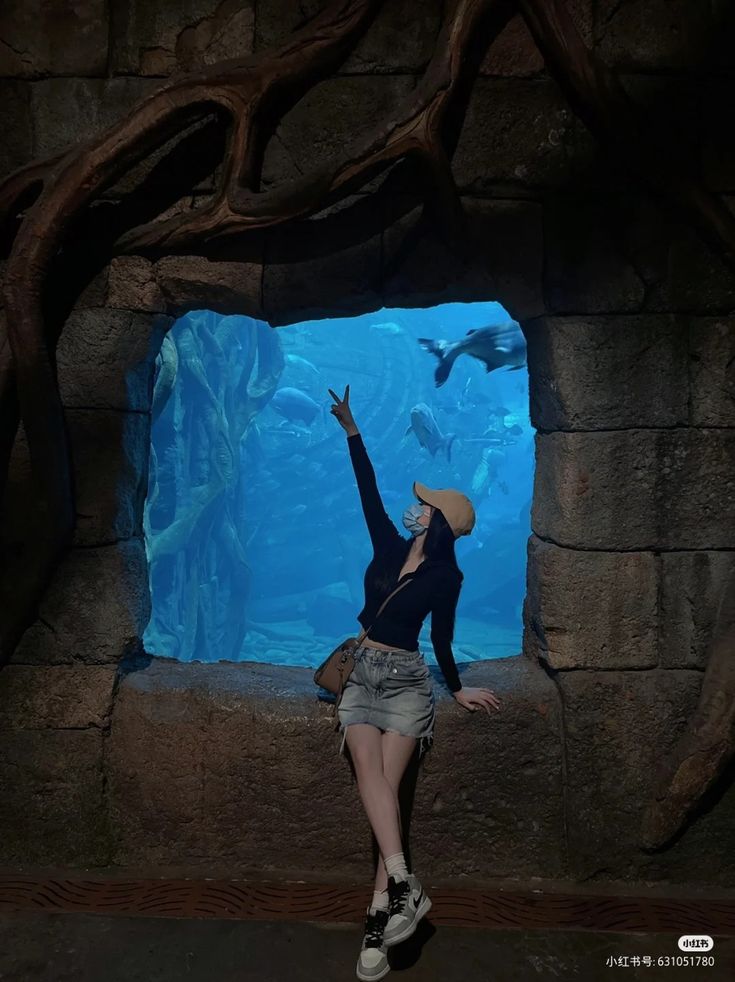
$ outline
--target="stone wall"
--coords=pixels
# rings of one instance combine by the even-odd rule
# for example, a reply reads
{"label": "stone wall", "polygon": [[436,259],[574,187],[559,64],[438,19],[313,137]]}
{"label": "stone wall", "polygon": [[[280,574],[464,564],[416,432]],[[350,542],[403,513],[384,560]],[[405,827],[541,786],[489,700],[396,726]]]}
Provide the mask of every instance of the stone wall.
{"label": "stone wall", "polygon": [[[522,657],[476,663],[462,672],[465,684],[488,685],[504,700],[498,715],[467,714],[436,681],[439,715],[435,746],[415,780],[412,842],[415,864],[428,874],[723,883],[732,881],[735,790],[723,780],[679,840],[660,854],[638,847],[640,820],[658,764],[675,744],[697,704],[720,590],[733,565],[735,530],[735,276],[681,219],[615,169],[568,107],[517,17],[488,51],[471,97],[452,167],[468,220],[468,261],[455,256],[420,221],[420,201],[408,185],[387,195],[369,187],[311,221],[271,230],[241,250],[236,243],[205,256],[114,258],[82,294],[65,325],[58,352],[59,381],[72,445],[78,516],[74,543],[9,665],[0,670],[0,735],[3,741],[0,863],[304,871],[312,876],[369,876],[371,838],[325,705],[318,703],[309,671],[252,664],[185,665],[140,656],[140,639],[151,611],[141,519],[147,477],[153,361],[173,317],[197,307],[250,314],[281,326],[308,317],[454,300],[499,299],[521,322],[527,337],[537,464]],[[320,5],[312,0],[88,2],[73,7],[8,3],[0,17],[3,129],[14,136],[0,147],[3,172],[75,142],[115,121],[174,71],[266,48]],[[729,129],[720,124],[734,82],[717,5],[569,0],[586,41],[619,72],[632,96],[693,144],[707,188],[733,202],[735,163]],[[265,158],[264,185],[276,186],[337,152],[350,133],[370,125],[413,88],[432,51],[442,5],[436,0],[390,2],[338,73],[316,86],[281,122]],[[22,431],[14,457],[1,534],[20,557],[35,527]],[[215,174],[174,207],[191,208],[211,196]],[[106,193],[112,203],[135,183],[130,179]]]}

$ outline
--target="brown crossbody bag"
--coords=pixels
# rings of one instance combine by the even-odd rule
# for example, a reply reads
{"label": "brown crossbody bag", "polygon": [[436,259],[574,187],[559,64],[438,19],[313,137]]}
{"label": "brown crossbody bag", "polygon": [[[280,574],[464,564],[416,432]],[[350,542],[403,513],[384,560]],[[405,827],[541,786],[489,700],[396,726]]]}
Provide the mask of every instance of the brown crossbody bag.
{"label": "brown crossbody bag", "polygon": [[335,715],[347,680],[354,668],[355,660],[354,653],[358,649],[387,603],[396,592],[412,580],[408,579],[391,592],[381,605],[376,614],[372,624],[357,638],[351,637],[342,642],[315,671],[314,680],[317,685],[337,695],[337,699],[333,706],[332,715]]}

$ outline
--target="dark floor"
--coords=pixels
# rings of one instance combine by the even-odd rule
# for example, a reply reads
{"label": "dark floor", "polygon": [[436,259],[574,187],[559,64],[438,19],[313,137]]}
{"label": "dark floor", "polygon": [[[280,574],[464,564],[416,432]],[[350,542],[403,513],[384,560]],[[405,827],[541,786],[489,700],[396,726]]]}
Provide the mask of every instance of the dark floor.
{"label": "dark floor", "polygon": [[[0,870],[0,981],[5,982],[139,982],[332,982],[354,979],[367,894],[364,888],[289,880],[154,878],[128,873]],[[455,885],[426,885],[434,905],[414,937],[389,951],[392,979],[427,982],[517,982],[555,980],[689,980],[693,982],[731,982],[735,979],[735,891],[655,887],[628,889],[609,885],[509,884],[464,884],[461,890]],[[681,934],[704,934],[714,937],[713,951],[687,955],[676,946]],[[705,956],[715,964],[693,963]]]}
{"label": "dark floor", "polygon": [[[29,912],[21,911],[0,916],[0,979],[15,982],[239,982],[337,982],[355,978],[355,965],[361,941],[361,928],[353,923],[339,925],[309,922],[204,920]],[[430,915],[413,938],[390,950],[392,971],[387,978],[426,982],[541,982],[558,979],[594,982],[599,979],[676,980],[731,982],[735,977],[735,938],[715,938],[714,967],[606,967],[609,956],[680,956],[676,935],[550,931],[488,930],[431,926]]]}

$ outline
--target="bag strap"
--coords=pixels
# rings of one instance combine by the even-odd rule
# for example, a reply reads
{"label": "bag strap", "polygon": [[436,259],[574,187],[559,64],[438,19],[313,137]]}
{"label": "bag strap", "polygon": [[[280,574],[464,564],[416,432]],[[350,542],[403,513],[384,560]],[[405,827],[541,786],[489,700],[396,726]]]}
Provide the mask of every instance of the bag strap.
{"label": "bag strap", "polygon": [[364,630],[358,639],[358,648],[362,641],[368,634],[370,630],[380,615],[380,614],[390,599],[403,587],[411,580],[408,580],[401,584],[391,592],[381,605],[376,614],[369,628]]}
{"label": "bag strap", "polygon": [[[377,612],[373,621],[368,629],[364,630],[362,634],[358,637],[356,647],[360,646],[364,637],[366,637],[375,622],[385,606],[395,593],[396,593],[411,580],[408,580],[394,589],[383,602]],[[333,704],[332,709],[332,715],[336,716],[337,712],[337,708],[340,701],[343,689],[341,687],[337,699]],[[335,728],[339,729],[339,721]]]}

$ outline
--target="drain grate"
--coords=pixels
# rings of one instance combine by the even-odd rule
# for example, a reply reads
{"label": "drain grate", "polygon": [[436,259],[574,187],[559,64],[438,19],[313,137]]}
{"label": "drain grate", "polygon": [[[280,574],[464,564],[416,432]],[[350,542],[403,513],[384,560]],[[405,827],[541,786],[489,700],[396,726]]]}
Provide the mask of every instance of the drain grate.
{"label": "drain grate", "polygon": [[[0,911],[26,910],[192,918],[345,922],[361,923],[371,895],[365,888],[296,883],[256,882],[243,880],[127,879],[108,880],[73,877],[39,879],[31,876],[1,874],[0,879]],[[468,891],[426,887],[433,904],[429,919],[437,925],[494,929],[542,929],[735,935],[735,900],[690,900],[636,897],[620,897],[508,891]]]}

